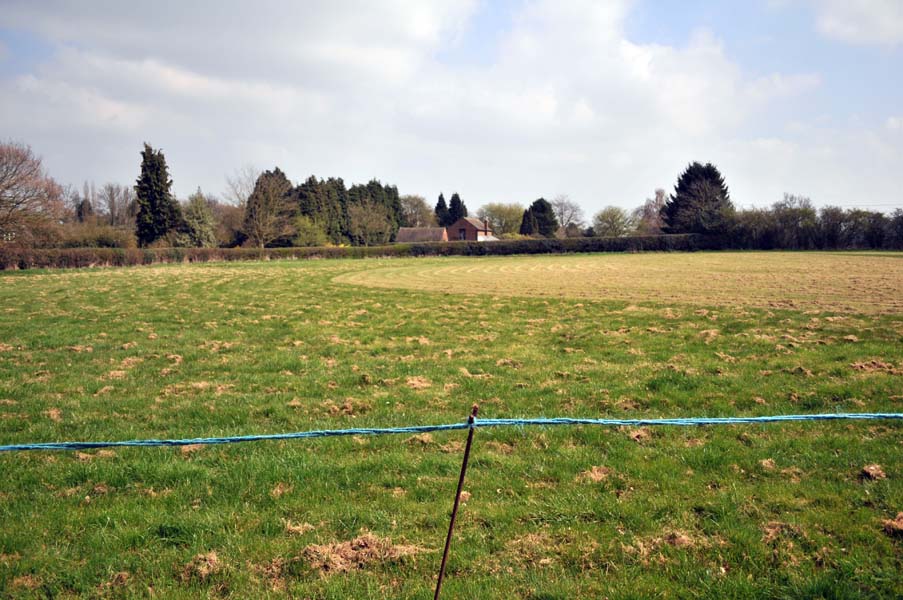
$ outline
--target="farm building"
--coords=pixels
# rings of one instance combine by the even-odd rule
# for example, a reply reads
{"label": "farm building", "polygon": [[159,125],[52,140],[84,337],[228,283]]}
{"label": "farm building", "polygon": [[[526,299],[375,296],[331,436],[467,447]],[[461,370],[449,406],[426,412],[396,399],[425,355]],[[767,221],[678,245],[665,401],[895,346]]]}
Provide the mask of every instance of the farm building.
{"label": "farm building", "polygon": [[447,229],[440,227],[400,227],[396,237],[396,242],[441,242],[448,241]]}
{"label": "farm building", "polygon": [[471,217],[462,217],[458,221],[447,227],[447,239],[454,241],[460,240],[473,241],[495,241],[498,239],[493,236],[490,228],[479,219]]}

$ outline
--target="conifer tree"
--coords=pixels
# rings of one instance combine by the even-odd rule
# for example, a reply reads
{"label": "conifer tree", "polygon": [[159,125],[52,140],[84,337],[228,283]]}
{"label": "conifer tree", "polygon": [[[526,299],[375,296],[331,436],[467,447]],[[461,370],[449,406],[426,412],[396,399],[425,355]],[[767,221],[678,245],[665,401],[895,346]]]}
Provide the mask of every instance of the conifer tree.
{"label": "conifer tree", "polygon": [[441,192],[434,210],[437,222],[440,227],[446,227],[453,222],[449,220],[450,216],[449,209],[443,194]]}
{"label": "conifer tree", "polygon": [[183,215],[183,227],[179,237],[183,238],[182,245],[192,247],[217,247],[216,226],[213,215],[207,200],[199,187],[195,193],[188,200],[182,211]]}
{"label": "conifer tree", "polygon": [[95,213],[94,208],[89,198],[86,196],[76,205],[76,218],[81,223],[89,222],[93,220]]}
{"label": "conifer tree", "polygon": [[169,177],[168,171],[162,150],[155,150],[145,142],[142,154],[141,173],[136,183],[135,189],[138,208],[136,219],[136,236],[140,245],[146,246],[163,237],[181,225],[182,219],[179,207],[171,192],[172,181]]}
{"label": "conifer tree", "polygon": [[734,215],[734,208],[729,196],[728,189],[722,176],[718,169],[710,163],[703,165],[698,162],[692,162],[680,176],[674,192],[661,209],[661,214],[664,225],[663,230],[667,233],[684,233],[717,234],[726,232],[730,228]]}
{"label": "conifer tree", "polygon": [[449,226],[461,218],[469,215],[466,207],[457,193],[453,193],[450,202],[448,212]]}
{"label": "conifer tree", "polygon": [[519,231],[520,235],[534,235],[538,230],[538,226],[536,218],[531,208],[529,208],[524,211],[521,224]]}
{"label": "conifer tree", "polygon": [[396,186],[383,185],[380,181],[373,179],[365,185],[354,185],[348,191],[348,208],[349,236],[353,241],[363,239],[359,234],[359,228],[352,226],[352,220],[358,223],[360,222],[360,211],[355,211],[356,217],[352,219],[352,207],[366,205],[376,207],[381,218],[387,218],[387,228],[389,239],[393,239],[403,219],[400,198]]}
{"label": "conifer tree", "polygon": [[327,233],[330,237],[333,243],[349,243],[348,224],[349,220],[348,213],[348,191],[342,178],[329,178],[326,182],[328,193],[333,206],[333,214],[330,221],[327,225]]}
{"label": "conifer tree", "polygon": [[547,200],[540,198],[533,202],[529,208],[525,211],[521,226],[520,234],[527,235],[541,235],[545,237],[554,237],[558,229],[559,225],[553,207]]}

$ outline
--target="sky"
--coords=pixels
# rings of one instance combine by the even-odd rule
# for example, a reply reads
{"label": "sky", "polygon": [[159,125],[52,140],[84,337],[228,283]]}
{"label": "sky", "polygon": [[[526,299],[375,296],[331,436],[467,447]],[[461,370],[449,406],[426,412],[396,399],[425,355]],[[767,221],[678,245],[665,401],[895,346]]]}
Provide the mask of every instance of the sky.
{"label": "sky", "polygon": [[83,181],[129,183],[137,179],[143,142],[164,150],[177,196],[184,198],[200,186],[206,193],[222,194],[227,176],[248,165],[264,170],[278,166],[296,183],[313,175],[343,177],[347,185],[377,179],[434,202],[439,193],[458,192],[472,211],[487,202],[529,202],[565,194],[582,206],[588,217],[608,204],[633,209],[661,187],[671,191],[682,169],[693,160],[717,164],[738,207],[765,207],[792,193],[810,197],[814,204],[889,210],[903,203],[903,0],[762,0],[713,2],[700,0],[497,0],[389,0],[157,2],[3,0],[0,15],[0,138],[28,143],[59,182],[80,187]]}

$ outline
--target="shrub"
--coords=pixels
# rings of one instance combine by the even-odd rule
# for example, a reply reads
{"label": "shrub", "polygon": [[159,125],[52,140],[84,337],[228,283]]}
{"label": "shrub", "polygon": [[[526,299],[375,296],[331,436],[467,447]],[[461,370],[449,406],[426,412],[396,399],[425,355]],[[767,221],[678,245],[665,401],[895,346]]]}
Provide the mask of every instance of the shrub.
{"label": "shrub", "polygon": [[64,229],[59,245],[63,248],[137,248],[137,241],[133,231],[104,225],[83,224],[70,226]]}

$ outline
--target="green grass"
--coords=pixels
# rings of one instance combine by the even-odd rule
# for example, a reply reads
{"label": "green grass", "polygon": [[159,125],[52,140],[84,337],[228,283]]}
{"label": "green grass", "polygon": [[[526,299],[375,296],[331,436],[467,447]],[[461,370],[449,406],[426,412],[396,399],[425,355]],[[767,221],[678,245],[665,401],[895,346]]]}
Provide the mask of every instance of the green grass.
{"label": "green grass", "polygon": [[[579,256],[583,271],[614,270],[610,295],[557,285],[552,296],[523,296],[577,257],[279,262],[0,274],[0,442],[211,436],[461,421],[475,401],[485,417],[588,416],[635,417],[718,416],[840,411],[899,411],[903,392],[903,317],[893,304],[893,279],[874,295],[885,299],[879,312],[857,309],[871,292],[835,278],[869,277],[893,255],[769,254],[779,285],[765,294],[787,310],[744,304],[723,287],[708,305],[705,290],[681,303],[666,277],[650,297],[650,282],[624,273],[677,259],[702,283],[716,260],[741,271],[748,254]],[[886,535],[881,524],[903,510],[901,427],[890,423],[807,423],[794,425],[652,430],[637,442],[637,431],[595,428],[478,430],[443,596],[448,598],[699,597],[899,597],[903,592],[903,540]],[[0,597],[203,597],[430,598],[454,492],[465,431],[414,439],[405,436],[261,443],[207,447],[186,454],[177,449],[121,449],[111,453],[0,453]],[[323,574],[311,563],[310,545],[349,541],[365,532],[422,550],[344,573]],[[828,303],[801,289],[788,265],[808,256],[819,265],[824,291],[852,290]],[[448,271],[490,274],[493,295],[451,295],[436,281]],[[545,258],[545,274],[498,283],[499,274]],[[195,556],[214,552],[218,567],[206,576],[189,566]],[[887,479],[860,481],[861,468],[880,463]],[[595,466],[611,469],[600,482],[581,475]],[[397,290],[383,269],[401,269]],[[288,531],[285,522],[313,526],[300,534]],[[851,365],[874,360],[878,370],[858,370]]]}

